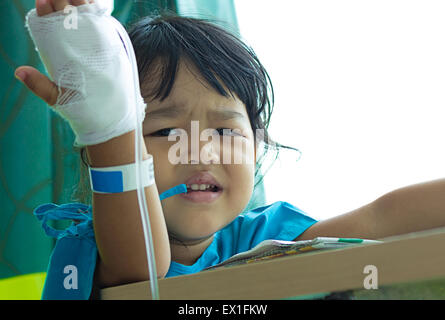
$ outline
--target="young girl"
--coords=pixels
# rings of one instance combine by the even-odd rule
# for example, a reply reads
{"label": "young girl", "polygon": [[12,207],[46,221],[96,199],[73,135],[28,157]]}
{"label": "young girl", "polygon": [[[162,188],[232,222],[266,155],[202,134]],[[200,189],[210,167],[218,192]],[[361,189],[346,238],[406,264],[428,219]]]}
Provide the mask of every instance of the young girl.
{"label": "young girl", "polygon": [[[267,132],[273,105],[273,90],[267,73],[252,50],[231,34],[209,22],[196,19],[170,16],[142,19],[133,25],[129,33],[136,55],[141,94],[147,104],[146,114],[143,124],[143,159],[153,158],[155,183],[144,188],[152,231],[158,278],[190,274],[221,262],[236,254],[250,249],[265,239],[295,240],[312,239],[317,236],[354,237],[373,239],[438,227],[445,225],[445,180],[439,180],[399,189],[384,195],[356,210],[327,220],[317,221],[287,202],[277,202],[242,213],[250,201],[262,157],[259,153],[259,141],[265,142],[265,153],[274,146],[285,147],[271,141]],[[136,190],[118,193],[92,193],[92,206],[77,203],[64,205],[46,204],[38,207],[34,212],[44,223],[47,233],[58,236],[61,247],[63,237],[76,237],[83,244],[76,248],[68,246],[54,250],[45,286],[44,298],[86,298],[90,296],[93,281],[100,288],[149,279]],[[86,146],[88,166],[95,168],[106,168],[134,163],[135,130],[131,130],[104,142]],[[59,91],[55,83],[32,67],[22,65],[15,73],[29,89],[51,106],[56,103]],[[172,137],[191,137],[197,122],[199,132],[212,127],[217,133],[211,141],[197,141],[198,147],[192,148],[194,141],[189,141],[185,152],[180,153],[179,162],[172,162],[172,148],[178,141]],[[82,292],[81,296],[63,295],[71,290],[63,290],[64,269],[68,264],[80,267],[78,287]],[[45,215],[69,218],[77,221],[64,234],[56,233],[47,227]],[[37,14],[41,16],[62,10],[69,4],[67,0],[36,1]],[[187,185],[187,193],[175,194],[160,200],[165,192],[180,184]],[[89,5],[83,0],[72,0],[71,4],[76,6]],[[62,252],[66,259],[56,265],[57,257]],[[234,161],[235,155],[242,159],[241,164]],[[225,154],[230,154],[229,161],[223,161]],[[52,291],[53,285],[62,289]]]}

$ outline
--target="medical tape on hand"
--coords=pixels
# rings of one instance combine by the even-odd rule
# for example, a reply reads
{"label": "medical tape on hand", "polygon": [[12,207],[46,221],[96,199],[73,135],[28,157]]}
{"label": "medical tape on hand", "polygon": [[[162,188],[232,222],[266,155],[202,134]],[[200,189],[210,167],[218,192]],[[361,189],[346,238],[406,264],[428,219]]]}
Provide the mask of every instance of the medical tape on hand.
{"label": "medical tape on hand", "polygon": [[134,130],[137,122],[136,109],[139,114],[139,119],[145,119],[145,104],[140,94],[139,81],[135,83],[132,70],[138,70],[133,68],[123,41],[125,30],[115,18],[106,13],[107,9],[97,3],[76,6],[77,28],[67,28],[66,21],[69,15],[62,10],[43,16],[38,16],[35,8],[26,15],[26,25],[34,42],[36,48],[52,80],[56,83],[58,87],[66,89],[64,94],[60,89],[56,104],[51,109],[67,120],[76,135],[75,146],[79,147],[101,143]]}

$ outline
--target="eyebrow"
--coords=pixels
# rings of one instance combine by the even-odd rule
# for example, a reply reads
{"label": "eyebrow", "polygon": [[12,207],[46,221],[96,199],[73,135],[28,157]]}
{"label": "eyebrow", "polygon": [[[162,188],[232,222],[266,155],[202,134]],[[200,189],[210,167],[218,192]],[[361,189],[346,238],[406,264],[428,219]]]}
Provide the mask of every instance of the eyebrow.
{"label": "eyebrow", "polygon": [[[186,113],[187,108],[177,105],[171,105],[166,107],[155,110],[147,113],[147,119],[171,119],[178,118]],[[246,119],[245,115],[237,111],[229,110],[221,109],[223,110],[213,110],[208,112],[210,118],[216,120],[221,120],[242,119]]]}
{"label": "eyebrow", "polygon": [[162,108],[160,108],[156,110],[148,112],[147,113],[146,117],[150,119],[174,118],[176,118],[185,113],[185,108],[177,105],[173,105]]}

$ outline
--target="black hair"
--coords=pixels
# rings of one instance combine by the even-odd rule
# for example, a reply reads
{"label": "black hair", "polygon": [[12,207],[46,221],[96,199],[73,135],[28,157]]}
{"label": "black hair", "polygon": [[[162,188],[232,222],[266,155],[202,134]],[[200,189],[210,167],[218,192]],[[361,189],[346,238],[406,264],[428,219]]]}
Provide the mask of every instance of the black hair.
{"label": "black hair", "polygon": [[[255,175],[255,187],[261,182],[264,174],[259,174],[265,156],[269,150],[276,151],[275,161],[278,156],[279,148],[298,150],[275,142],[271,139],[267,130],[269,126],[274,104],[274,93],[270,77],[253,50],[235,35],[208,20],[195,18],[183,17],[170,13],[164,13],[154,16],[149,16],[142,18],[131,25],[128,32],[136,55],[141,91],[144,87],[144,81],[149,78],[153,82],[152,72],[156,70],[155,84],[147,95],[154,99],[166,99],[172,89],[181,59],[193,64],[206,82],[224,97],[235,94],[244,103],[256,141],[257,129],[261,129],[263,136],[260,140],[264,142],[264,152],[257,160]],[[82,162],[87,166],[84,156],[85,147],[81,149]]]}

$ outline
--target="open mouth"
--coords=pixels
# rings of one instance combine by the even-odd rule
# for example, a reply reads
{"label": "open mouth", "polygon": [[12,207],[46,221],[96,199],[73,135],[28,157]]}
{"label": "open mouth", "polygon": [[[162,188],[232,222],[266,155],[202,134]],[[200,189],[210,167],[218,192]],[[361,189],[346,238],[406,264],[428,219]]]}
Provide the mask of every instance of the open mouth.
{"label": "open mouth", "polygon": [[217,199],[221,196],[223,192],[223,188],[216,185],[210,184],[192,184],[187,186],[187,193],[183,193],[179,194],[180,197],[189,201],[196,203],[211,203]]}
{"label": "open mouth", "polygon": [[206,171],[196,172],[196,173],[187,179],[186,179],[184,183],[187,188],[187,193],[181,193],[179,196],[189,201],[197,203],[209,203],[214,201],[220,197],[223,193],[223,188],[216,178],[211,172]]}
{"label": "open mouth", "polygon": [[192,185],[187,185],[187,193],[194,192],[218,192],[222,190],[223,189],[217,186],[218,185],[208,184],[190,184]]}

